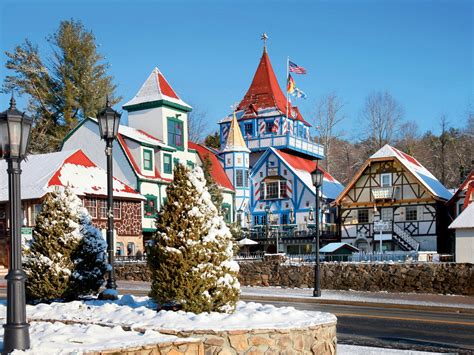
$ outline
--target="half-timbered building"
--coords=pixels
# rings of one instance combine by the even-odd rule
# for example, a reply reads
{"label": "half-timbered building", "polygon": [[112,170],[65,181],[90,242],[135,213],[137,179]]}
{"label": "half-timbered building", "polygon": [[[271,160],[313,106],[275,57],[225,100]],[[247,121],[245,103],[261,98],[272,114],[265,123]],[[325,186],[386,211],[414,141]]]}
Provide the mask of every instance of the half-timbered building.
{"label": "half-timbered building", "polygon": [[447,233],[447,220],[446,201],[450,199],[451,193],[424,167],[413,157],[389,145],[385,145],[367,160],[336,200],[335,204],[339,210],[342,241],[350,243],[363,251],[394,250],[412,251],[416,250],[435,251],[448,251],[450,243]]}

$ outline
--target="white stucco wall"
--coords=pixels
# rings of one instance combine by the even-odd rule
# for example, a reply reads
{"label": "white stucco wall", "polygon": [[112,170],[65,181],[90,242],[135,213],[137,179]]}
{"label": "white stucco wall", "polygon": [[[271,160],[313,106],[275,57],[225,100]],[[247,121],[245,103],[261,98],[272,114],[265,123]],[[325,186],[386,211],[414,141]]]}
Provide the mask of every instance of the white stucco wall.
{"label": "white stucco wall", "polygon": [[455,238],[456,262],[461,263],[474,263],[474,228],[467,228],[465,229],[456,229]]}

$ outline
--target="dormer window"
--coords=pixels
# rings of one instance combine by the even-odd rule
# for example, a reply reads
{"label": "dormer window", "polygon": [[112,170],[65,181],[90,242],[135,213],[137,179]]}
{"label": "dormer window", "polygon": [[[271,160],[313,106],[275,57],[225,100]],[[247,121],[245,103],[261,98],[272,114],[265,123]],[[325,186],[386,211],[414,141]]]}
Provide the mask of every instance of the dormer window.
{"label": "dormer window", "polygon": [[252,136],[253,134],[253,124],[251,123],[245,123],[244,126],[244,132],[245,136]]}
{"label": "dormer window", "polygon": [[272,133],[273,129],[274,123],[273,121],[266,121],[265,124],[265,132],[268,134]]}
{"label": "dormer window", "polygon": [[168,117],[168,145],[182,150],[184,146],[183,139],[183,122],[177,119],[172,117]]}
{"label": "dormer window", "polygon": [[149,171],[153,171],[153,151],[154,150],[150,149],[143,148],[142,153],[142,159],[143,157],[142,165],[144,170]]}

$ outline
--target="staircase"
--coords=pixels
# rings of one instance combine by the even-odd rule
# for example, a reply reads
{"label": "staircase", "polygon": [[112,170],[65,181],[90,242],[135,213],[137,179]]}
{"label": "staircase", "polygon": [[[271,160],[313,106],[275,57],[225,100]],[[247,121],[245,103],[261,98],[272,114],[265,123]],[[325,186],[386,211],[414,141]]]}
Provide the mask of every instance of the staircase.
{"label": "staircase", "polygon": [[419,244],[415,239],[411,237],[411,235],[394,223],[393,226],[393,238],[404,250],[409,251],[418,251],[419,249]]}

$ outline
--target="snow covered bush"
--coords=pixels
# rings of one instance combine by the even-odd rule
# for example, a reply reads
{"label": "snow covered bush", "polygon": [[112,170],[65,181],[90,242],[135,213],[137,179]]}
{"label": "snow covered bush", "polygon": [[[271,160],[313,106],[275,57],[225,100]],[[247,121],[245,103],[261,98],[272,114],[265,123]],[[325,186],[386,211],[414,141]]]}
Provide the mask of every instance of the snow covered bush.
{"label": "snow covered bush", "polygon": [[99,231],[91,225],[89,213],[82,206],[81,200],[68,188],[62,189],[58,188],[47,195],[43,202],[41,210],[37,217],[32,240],[24,246],[24,270],[26,274],[26,296],[29,301],[39,301],[55,299],[75,299],[80,295],[92,292],[97,292],[103,281],[106,266],[105,261],[105,243]]}
{"label": "snow covered bush", "polygon": [[197,167],[191,171],[179,163],[174,170],[174,179],[167,189],[167,202],[158,215],[156,226],[157,231],[147,249],[147,260],[152,273],[152,282],[150,295],[158,304],[175,303],[181,305],[183,310],[197,313],[214,311],[223,312],[233,312],[240,293],[240,285],[237,279],[238,264],[232,260],[233,254],[232,236],[224,220],[211,200],[201,168]]}

